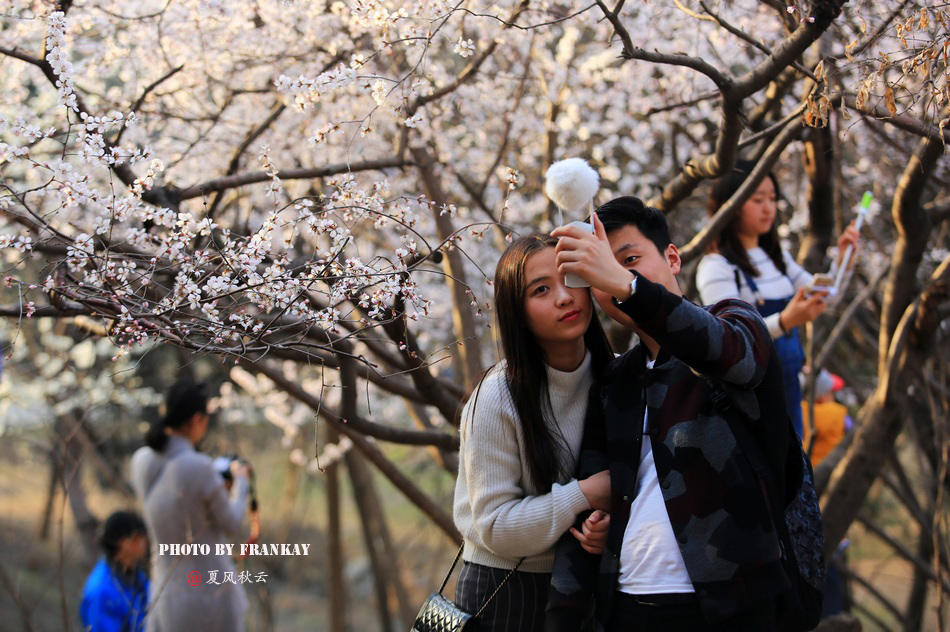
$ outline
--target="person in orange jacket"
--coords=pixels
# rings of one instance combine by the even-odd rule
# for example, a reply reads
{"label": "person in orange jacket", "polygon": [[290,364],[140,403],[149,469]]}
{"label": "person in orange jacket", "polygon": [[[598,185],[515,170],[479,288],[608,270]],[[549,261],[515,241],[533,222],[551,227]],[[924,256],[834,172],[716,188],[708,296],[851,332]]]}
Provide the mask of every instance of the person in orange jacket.
{"label": "person in orange jacket", "polygon": [[[842,389],[844,385],[842,378],[822,368],[815,382],[814,427],[814,441],[811,447],[810,456],[813,468],[817,466],[838,444],[854,424],[846,407],[834,400],[834,393]],[[807,453],[811,439],[812,425],[809,421],[808,403],[806,399],[802,404],[804,427],[803,445]]]}

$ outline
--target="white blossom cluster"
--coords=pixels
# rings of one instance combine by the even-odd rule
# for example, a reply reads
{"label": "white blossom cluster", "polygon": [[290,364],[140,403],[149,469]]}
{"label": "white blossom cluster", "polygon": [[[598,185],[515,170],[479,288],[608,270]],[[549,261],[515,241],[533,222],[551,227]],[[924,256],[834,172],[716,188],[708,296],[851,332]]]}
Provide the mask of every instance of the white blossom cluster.
{"label": "white blossom cluster", "polygon": [[60,104],[79,114],[79,112],[73,79],[73,67],[66,50],[66,36],[67,24],[65,14],[61,11],[55,11],[48,16],[48,32],[46,40],[47,51],[46,60],[56,77],[56,86]]}
{"label": "white blossom cluster", "polygon": [[[602,175],[601,202],[616,194],[657,195],[690,159],[709,154],[716,145],[720,106],[712,80],[685,66],[622,61],[612,26],[595,7],[572,16],[567,3],[540,4],[516,18],[529,31],[504,26],[520,4],[513,0],[469,7],[439,0],[367,0],[321,3],[279,1],[154,3],[108,0],[38,17],[29,0],[11,0],[9,27],[0,32],[0,48],[44,54],[57,81],[45,84],[34,66],[5,56],[0,86],[0,183],[0,251],[12,293],[30,310],[56,299],[71,307],[94,305],[122,353],[159,339],[228,355],[264,353],[275,345],[304,349],[309,330],[344,339],[393,317],[399,304],[427,350],[442,349],[458,340],[452,310],[470,308],[481,333],[487,331],[491,273],[499,252],[513,234],[552,228],[540,179],[550,159],[587,156]],[[929,103],[941,103],[946,81],[919,49],[898,59],[901,36],[920,39],[938,23],[928,7],[929,24],[901,22],[901,31],[888,30],[861,60],[847,61],[846,47],[864,37],[858,19],[843,20],[829,46],[842,60],[836,81],[883,103],[890,84],[902,113],[924,118],[927,99],[913,100],[914,89],[931,90]],[[641,3],[621,16],[630,33],[664,33],[649,49],[701,59],[738,78],[769,57],[767,53],[707,20],[692,20],[666,3]],[[841,118],[842,175],[850,194],[892,177],[917,138],[898,137],[895,151],[882,152],[877,138]],[[771,7],[747,0],[718,7],[723,18],[772,50],[785,39],[786,25]],[[792,241],[805,230],[798,143],[783,156]],[[675,239],[682,242],[704,224],[702,186],[676,210]],[[433,255],[458,256],[462,279],[452,280]],[[447,297],[454,282],[466,284],[471,305],[455,306]],[[396,167],[365,169],[359,165],[396,156],[404,161]],[[887,55],[901,72],[871,76]],[[337,169],[326,177],[286,176],[330,166]],[[788,112],[801,98],[794,89],[777,106]],[[43,256],[49,265],[37,279],[27,269]],[[489,51],[478,71],[460,81],[462,72]],[[415,158],[423,150],[434,162],[425,174]],[[751,113],[764,97],[760,92],[743,105]],[[795,19],[808,19],[798,4]]]}
{"label": "white blossom cluster", "polygon": [[294,78],[284,75],[280,75],[275,82],[275,86],[278,91],[292,97],[296,106],[302,110],[312,106],[320,101],[322,97],[335,95],[346,91],[352,84],[358,80],[358,71],[363,61],[360,56],[354,56],[350,63],[342,63],[331,69],[313,78],[309,78],[303,75]]}

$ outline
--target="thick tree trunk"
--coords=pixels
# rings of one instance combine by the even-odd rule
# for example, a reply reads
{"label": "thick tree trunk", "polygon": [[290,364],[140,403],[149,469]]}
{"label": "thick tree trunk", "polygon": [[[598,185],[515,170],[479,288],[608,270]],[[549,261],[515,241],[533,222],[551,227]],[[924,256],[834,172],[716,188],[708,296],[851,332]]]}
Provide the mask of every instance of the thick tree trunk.
{"label": "thick tree trunk", "polygon": [[[327,577],[329,610],[330,614],[329,632],[346,632],[345,613],[344,556],[342,533],[340,479],[341,461],[337,460],[326,467],[327,513],[327,548],[328,562]],[[330,425],[326,434],[326,443],[339,443],[340,433]]]}
{"label": "thick tree trunk", "polygon": [[87,563],[92,564],[98,555],[98,547],[96,543],[99,521],[89,508],[86,499],[86,495],[82,479],[82,464],[85,452],[82,443],[77,436],[80,421],[71,414],[56,419],[54,426],[62,460],[62,483],[79,533]]}
{"label": "thick tree trunk", "polygon": [[940,324],[938,308],[950,297],[950,256],[934,272],[930,285],[917,302],[908,308],[895,331],[878,387],[861,410],[859,426],[844,457],[831,474],[830,482],[822,497],[827,556],[833,551],[858,513],[872,484],[876,479],[901,430],[908,394],[906,385],[910,384],[933,351],[933,337]]}
{"label": "thick tree trunk", "polygon": [[49,481],[46,500],[44,504],[44,509],[39,530],[39,538],[43,540],[48,540],[52,519],[52,515],[56,497],[59,488],[61,475],[61,464],[60,457],[55,449],[51,449],[49,459]]}
{"label": "thick tree trunk", "polygon": [[[381,616],[387,618],[384,627],[388,629],[390,622],[389,612],[395,612],[404,627],[410,626],[414,613],[400,574],[397,554],[394,549],[382,505],[372,479],[372,474],[361,453],[351,450],[346,453],[346,459],[353,486],[353,490],[361,516],[363,531],[376,579],[377,595],[382,601]],[[356,364],[349,358],[341,360],[342,408],[345,417],[357,415]]]}
{"label": "thick tree trunk", "polygon": [[408,627],[415,613],[411,611],[407,593],[400,577],[397,561],[377,492],[373,483],[371,473],[362,455],[352,450],[345,456],[353,487],[353,493],[359,510],[364,537],[374,574],[374,579],[382,628],[387,631],[392,630],[395,624],[394,615],[399,621],[397,627]]}
{"label": "thick tree trunk", "polygon": [[835,195],[832,164],[834,160],[832,149],[833,143],[829,127],[808,130],[805,139],[802,156],[805,172],[808,178],[807,199],[809,222],[808,230],[798,252],[797,260],[806,270],[817,271],[824,267],[825,255],[831,242],[835,223],[834,210],[835,206],[834,201]]}
{"label": "thick tree trunk", "polygon": [[[452,346],[461,361],[457,364],[462,370],[466,391],[470,390],[482,368],[480,334],[472,305],[473,295],[469,289],[462,257],[451,242],[443,248],[444,254],[442,265],[452,291],[453,307],[452,315],[456,339],[464,344]],[[441,241],[449,240],[455,231],[450,215],[442,213],[440,206],[449,202],[440,178],[436,171],[436,163],[429,150],[421,147],[411,147],[410,151],[418,165],[423,185],[429,198],[434,204],[432,210],[438,236]]]}
{"label": "thick tree trunk", "polygon": [[879,338],[878,376],[883,376],[892,337],[902,316],[917,291],[916,275],[930,235],[931,227],[929,214],[922,209],[921,200],[925,189],[944,150],[944,146],[939,138],[922,139],[907,165],[898,184],[892,206],[892,214],[898,233],[898,240],[892,258],[892,264],[885,292]]}
{"label": "thick tree trunk", "polygon": [[[930,581],[929,575],[920,568],[915,568],[910,593],[908,599],[903,632],[923,632],[924,617]],[[917,555],[924,560],[929,560],[933,555],[932,536],[921,529],[918,540]]]}
{"label": "thick tree trunk", "polygon": [[378,502],[369,472],[361,454],[349,450],[345,457],[353,489],[353,494],[358,508],[367,554],[370,560],[373,576],[380,627],[383,632],[392,632],[394,628],[390,608],[388,592],[389,574],[383,559],[383,553],[378,530]]}
{"label": "thick tree trunk", "polygon": [[932,352],[929,342],[936,329],[936,308],[946,294],[946,260],[934,274],[933,282],[918,304],[908,308],[915,293],[915,279],[929,233],[929,221],[920,204],[923,191],[944,149],[939,139],[925,139],[919,144],[916,152],[904,171],[894,198],[892,212],[899,235],[886,288],[879,340],[878,387],[861,410],[859,427],[843,459],[832,472],[830,482],[821,500],[825,519],[826,553],[832,551],[858,513],[872,484],[880,472],[880,465],[891,450],[902,426],[906,387]]}

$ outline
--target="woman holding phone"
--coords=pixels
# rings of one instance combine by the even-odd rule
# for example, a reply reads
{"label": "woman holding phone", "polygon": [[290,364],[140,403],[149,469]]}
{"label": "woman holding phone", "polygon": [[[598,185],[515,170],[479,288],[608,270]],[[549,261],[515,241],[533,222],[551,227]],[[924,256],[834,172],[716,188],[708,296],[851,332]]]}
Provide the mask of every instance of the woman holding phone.
{"label": "woman holding phone", "polygon": [[[782,363],[789,414],[799,435],[804,434],[800,402],[802,398],[798,374],[803,367],[805,358],[797,327],[813,320],[826,309],[827,292],[809,291],[814,277],[800,266],[788,251],[781,247],[776,221],[778,200],[780,193],[776,176],[769,172],[702,259],[697,269],[697,287],[702,305],[711,305],[727,298],[740,298],[755,306],[764,318]],[[737,161],[734,169],[714,184],[707,208],[710,217],[739,189],[755,165],[747,161]],[[858,234],[853,224],[849,225],[838,239],[839,255],[850,245],[857,246]]]}

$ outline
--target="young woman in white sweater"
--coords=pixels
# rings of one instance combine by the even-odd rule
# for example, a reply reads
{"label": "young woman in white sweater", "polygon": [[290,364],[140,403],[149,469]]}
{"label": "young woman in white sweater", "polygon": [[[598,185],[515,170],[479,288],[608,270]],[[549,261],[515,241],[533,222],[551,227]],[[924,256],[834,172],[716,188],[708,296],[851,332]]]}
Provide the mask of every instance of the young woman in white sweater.
{"label": "young woman in white sweater", "polygon": [[[542,630],[555,542],[573,525],[578,514],[591,509],[607,511],[610,491],[607,471],[578,482],[572,478],[580,448],[590,386],[604,365],[613,357],[605,335],[595,315],[588,288],[568,288],[554,263],[556,239],[540,234],[514,240],[502,256],[495,270],[495,308],[504,359],[488,371],[475,389],[462,413],[459,469],[454,502],[454,520],[464,539],[463,566],[456,589],[456,603],[467,612],[478,612],[500,585],[500,589],[478,619],[480,632]],[[507,582],[503,579],[517,567]]]}
{"label": "young woman in white sweater", "polygon": [[[727,298],[740,298],[757,307],[769,329],[782,364],[788,410],[799,437],[803,434],[799,377],[805,358],[797,330],[798,326],[814,320],[826,307],[827,293],[808,293],[813,275],[804,270],[780,244],[777,226],[777,203],[780,193],[776,177],[769,172],[699,263],[697,270],[697,287],[702,305],[710,305]],[[709,200],[708,213],[712,216],[738,190],[755,166],[752,162],[739,160],[732,171],[714,184]],[[838,239],[839,258],[849,244],[857,247],[858,235],[856,228],[851,223]]]}

